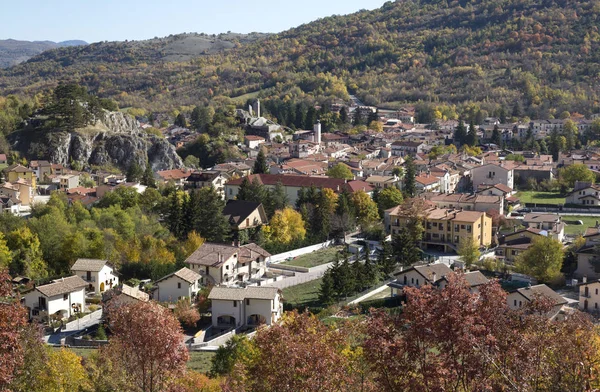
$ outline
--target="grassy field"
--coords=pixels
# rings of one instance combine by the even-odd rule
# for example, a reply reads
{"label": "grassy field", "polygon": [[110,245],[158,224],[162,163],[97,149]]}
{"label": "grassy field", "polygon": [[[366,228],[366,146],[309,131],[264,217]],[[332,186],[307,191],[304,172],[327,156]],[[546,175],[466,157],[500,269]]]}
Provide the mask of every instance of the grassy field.
{"label": "grassy field", "polygon": [[260,92],[260,90],[258,91],[256,91],[245,94],[235,97],[231,98],[236,101],[245,103],[248,99],[252,99],[257,98]]}
{"label": "grassy field", "polygon": [[[214,352],[194,351],[190,351],[190,358],[187,364],[188,368],[202,373],[206,373],[210,370],[211,366],[211,361],[215,354]],[[69,349],[79,356],[86,358],[95,352],[96,352],[96,349],[74,348]],[[58,350],[58,348],[53,348]]]}
{"label": "grassy field", "polygon": [[600,216],[562,216],[563,221],[574,221],[581,220],[583,223],[583,225],[572,225],[566,224],[565,229],[565,234],[572,235],[583,234],[588,227],[592,227],[596,225],[596,221],[600,221]]}
{"label": "grassy field", "polygon": [[283,297],[285,301],[293,306],[319,306],[318,299],[322,278],[320,278],[315,280],[305,283],[283,289]]}
{"label": "grassy field", "polygon": [[565,204],[565,197],[561,196],[560,193],[550,192],[526,191],[517,192],[517,196],[520,200],[522,204],[527,203],[555,204]]}
{"label": "grassy field", "polygon": [[378,299],[383,299],[391,296],[390,295],[391,290],[388,288],[387,288],[382,291],[378,293],[376,293],[369,297],[364,299],[362,302],[365,302]]}
{"label": "grassy field", "polygon": [[340,246],[337,247],[330,247],[322,250],[314,251],[314,252],[299,256],[292,260],[281,263],[281,264],[309,268],[335,261],[335,255],[343,248]]}

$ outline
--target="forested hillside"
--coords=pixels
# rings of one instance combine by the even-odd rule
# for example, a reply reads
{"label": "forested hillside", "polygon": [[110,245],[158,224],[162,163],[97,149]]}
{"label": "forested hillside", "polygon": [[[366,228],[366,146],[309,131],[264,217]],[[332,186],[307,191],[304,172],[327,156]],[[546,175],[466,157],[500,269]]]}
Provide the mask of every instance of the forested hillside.
{"label": "forested hillside", "polygon": [[194,104],[220,95],[245,98],[257,95],[295,98],[314,97],[321,101],[330,97],[346,98],[355,92],[366,104],[389,104],[418,101],[463,104],[474,102],[491,113],[503,106],[510,109],[518,99],[526,115],[540,117],[561,110],[586,113],[596,110],[599,93],[600,60],[598,22],[600,11],[600,0],[475,0],[471,1],[402,0],[387,3],[380,9],[321,19],[294,29],[253,42],[237,41],[234,49],[197,57],[190,55],[181,59],[167,54],[164,43],[100,43],[81,48],[67,48],[47,52],[27,62],[0,73],[0,93],[35,92],[62,79],[76,79],[100,95],[114,97],[122,107],[135,106],[156,110]]}
{"label": "forested hillside", "polygon": [[86,41],[74,40],[60,42],[44,41],[22,41],[11,39],[0,40],[0,68],[3,68],[12,66],[27,60],[32,57],[43,52],[43,51],[59,47],[77,46],[82,45],[87,45]]}

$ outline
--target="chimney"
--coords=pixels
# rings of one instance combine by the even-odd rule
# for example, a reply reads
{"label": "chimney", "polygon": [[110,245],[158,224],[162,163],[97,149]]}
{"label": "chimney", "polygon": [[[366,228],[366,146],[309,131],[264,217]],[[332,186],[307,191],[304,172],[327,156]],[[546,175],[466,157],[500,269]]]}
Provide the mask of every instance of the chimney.
{"label": "chimney", "polygon": [[437,275],[434,271],[431,276],[432,282],[433,283],[435,283],[437,280]]}
{"label": "chimney", "polygon": [[582,283],[587,283],[587,276],[583,276],[582,279]]}

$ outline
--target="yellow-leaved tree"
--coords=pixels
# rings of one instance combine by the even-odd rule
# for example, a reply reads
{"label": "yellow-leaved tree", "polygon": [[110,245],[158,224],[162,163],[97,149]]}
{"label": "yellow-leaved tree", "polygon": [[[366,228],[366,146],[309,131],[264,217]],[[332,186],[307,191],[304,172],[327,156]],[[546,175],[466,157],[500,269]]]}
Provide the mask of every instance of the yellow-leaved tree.
{"label": "yellow-leaved tree", "polygon": [[290,245],[302,242],[306,235],[306,228],[301,214],[290,207],[276,211],[269,224],[263,227],[263,231],[267,245],[272,248],[276,249]]}
{"label": "yellow-leaved tree", "polygon": [[79,390],[87,385],[87,373],[81,362],[81,358],[70,350],[63,348],[59,350],[50,350],[46,370],[42,377],[44,379],[45,391],[52,392],[70,392]]}

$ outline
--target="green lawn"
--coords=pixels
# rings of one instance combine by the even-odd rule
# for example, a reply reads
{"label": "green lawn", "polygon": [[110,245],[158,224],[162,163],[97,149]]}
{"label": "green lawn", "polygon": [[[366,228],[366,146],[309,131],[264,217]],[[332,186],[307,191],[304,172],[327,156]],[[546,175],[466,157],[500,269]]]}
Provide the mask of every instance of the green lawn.
{"label": "green lawn", "polygon": [[584,234],[584,233],[588,227],[592,227],[596,225],[596,221],[600,221],[600,216],[562,216],[562,221],[574,221],[581,220],[583,223],[583,225],[574,225],[566,224],[565,229],[565,234],[570,235]]}
{"label": "green lawn", "polygon": [[336,247],[331,247],[296,257],[295,259],[281,263],[281,264],[302,267],[309,268],[335,261],[335,256],[339,251],[343,249],[340,245]]}
{"label": "green lawn", "polygon": [[520,200],[522,204],[527,203],[557,204],[565,204],[565,197],[561,196],[560,193],[550,192],[526,191],[517,192],[517,196]]}
{"label": "green lawn", "polygon": [[[187,361],[187,366],[189,369],[203,373],[207,373],[210,371],[212,358],[216,355],[214,352],[198,351],[189,351],[190,358],[188,362]],[[96,349],[74,348],[69,349],[79,356],[86,358],[96,351]],[[53,349],[59,349],[58,347]]]}
{"label": "green lawn", "polygon": [[387,288],[382,291],[378,293],[373,294],[372,296],[366,298],[362,301],[360,302],[365,302],[373,300],[382,299],[389,297],[390,297],[390,292],[391,292],[390,288]]}
{"label": "green lawn", "polygon": [[521,203],[532,203],[555,204],[565,204],[565,197],[561,196],[561,194],[557,192],[526,191],[521,191],[517,193],[517,197],[520,199]]}
{"label": "green lawn", "polygon": [[248,99],[252,99],[257,98],[260,92],[260,90],[256,91],[248,93],[235,97],[231,98],[239,102],[243,102],[245,103]]}
{"label": "green lawn", "polygon": [[319,306],[318,299],[322,278],[320,278],[315,280],[286,288],[282,290],[285,301],[295,307],[300,306]]}

